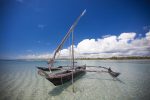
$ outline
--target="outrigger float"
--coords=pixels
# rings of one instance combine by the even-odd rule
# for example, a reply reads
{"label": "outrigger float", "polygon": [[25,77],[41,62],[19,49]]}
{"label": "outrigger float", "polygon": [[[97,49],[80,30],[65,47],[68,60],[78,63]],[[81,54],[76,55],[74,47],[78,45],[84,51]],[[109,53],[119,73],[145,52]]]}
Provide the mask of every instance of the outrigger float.
{"label": "outrigger float", "polygon": [[[83,75],[87,72],[99,72],[97,73],[102,72],[108,73],[113,77],[117,77],[121,74],[120,73],[112,71],[111,68],[108,68],[99,66],[95,67],[97,66],[85,66],[87,65],[79,66],[75,66],[74,51],[74,38],[73,31],[78,22],[83,15],[85,14],[86,10],[84,10],[81,14],[76,20],[71,27],[63,39],[60,44],[55,51],[53,57],[48,62],[48,66],[49,66],[48,68],[44,67],[37,67],[38,69],[38,74],[45,77],[48,80],[56,86],[61,85],[62,85],[67,82],[72,80],[72,84],[73,84],[74,78],[79,76],[82,75]],[[71,54],[71,58],[72,64],[73,65],[69,66],[68,65],[69,69],[65,69],[68,68],[65,66],[60,66],[56,67],[56,65],[54,68],[54,63],[56,55],[56,54],[60,52],[65,42],[69,37],[71,34],[72,32],[72,39]],[[93,67],[106,69],[104,71],[102,70],[103,71],[91,70],[87,70],[86,67]],[[54,73],[52,72],[57,70],[61,70],[63,72]],[[49,71],[52,73],[47,73],[47,71]]]}

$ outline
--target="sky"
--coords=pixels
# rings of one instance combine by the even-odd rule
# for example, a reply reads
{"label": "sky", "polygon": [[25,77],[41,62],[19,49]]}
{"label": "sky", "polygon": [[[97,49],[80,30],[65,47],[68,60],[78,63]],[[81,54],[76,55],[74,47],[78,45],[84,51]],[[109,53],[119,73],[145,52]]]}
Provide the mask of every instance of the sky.
{"label": "sky", "polygon": [[[86,12],[79,22],[74,31],[75,43],[74,47],[76,57],[100,57],[123,56],[150,56],[150,1],[148,0],[1,0],[0,3],[0,59],[8,59],[25,58],[29,59],[34,58],[48,58],[52,56],[54,51],[57,47],[77,17],[81,14],[84,9],[86,9]],[[67,40],[63,48],[60,53],[65,58],[69,53],[70,44],[70,40]]]}

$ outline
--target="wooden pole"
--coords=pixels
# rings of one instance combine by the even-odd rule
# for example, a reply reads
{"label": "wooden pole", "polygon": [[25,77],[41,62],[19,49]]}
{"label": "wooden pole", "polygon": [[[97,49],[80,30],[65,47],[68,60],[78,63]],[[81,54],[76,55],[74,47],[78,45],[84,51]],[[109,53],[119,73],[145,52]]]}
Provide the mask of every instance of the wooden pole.
{"label": "wooden pole", "polygon": [[73,66],[72,71],[72,87],[73,85],[72,89],[73,87],[73,92],[75,92],[74,89],[74,78],[73,74],[75,70],[74,65],[74,38],[73,29],[72,32],[72,68]]}

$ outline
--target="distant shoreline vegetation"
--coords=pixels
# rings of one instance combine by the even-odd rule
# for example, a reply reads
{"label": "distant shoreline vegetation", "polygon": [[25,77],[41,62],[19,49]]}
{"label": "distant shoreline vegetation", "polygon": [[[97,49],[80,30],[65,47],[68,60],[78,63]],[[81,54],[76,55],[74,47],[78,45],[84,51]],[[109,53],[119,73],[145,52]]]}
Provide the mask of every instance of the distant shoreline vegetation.
{"label": "distant shoreline vegetation", "polygon": [[[130,56],[128,57],[116,57],[102,58],[75,58],[75,60],[141,60],[144,59],[142,60],[146,59],[144,60],[149,59],[150,59],[150,56]],[[22,60],[29,61],[47,61],[50,59],[0,59],[1,60],[15,60],[24,61]],[[55,59],[58,60],[71,60],[68,58],[57,58],[59,59]]]}
{"label": "distant shoreline vegetation", "polygon": [[75,58],[78,60],[137,60],[146,59],[150,59],[150,56],[140,57],[142,56],[131,56],[129,57],[117,57],[103,58]]}

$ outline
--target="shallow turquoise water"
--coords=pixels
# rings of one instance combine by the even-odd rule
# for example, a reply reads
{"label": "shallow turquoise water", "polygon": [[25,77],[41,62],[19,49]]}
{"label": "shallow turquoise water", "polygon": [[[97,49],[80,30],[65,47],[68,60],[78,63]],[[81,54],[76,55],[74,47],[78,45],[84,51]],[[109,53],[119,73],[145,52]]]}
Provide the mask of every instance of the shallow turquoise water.
{"label": "shallow turquoise water", "polygon": [[[43,77],[42,77],[37,74],[37,70],[35,66],[47,66],[47,63],[43,61],[0,61],[0,100],[149,100],[150,98],[150,60],[78,60],[77,63],[79,65],[83,65],[85,64],[89,66],[100,66],[111,67],[114,71],[118,71],[122,74],[118,77],[118,80],[113,80],[113,79],[109,74],[103,73],[94,73],[88,72],[83,76],[78,79],[78,77],[74,83],[75,93],[72,92],[72,86],[70,82],[61,86],[57,86],[57,87],[52,84]],[[56,65],[69,65],[69,61],[61,60],[63,61],[58,61],[57,60]],[[97,68],[88,68],[86,69],[91,69],[98,70]]]}

